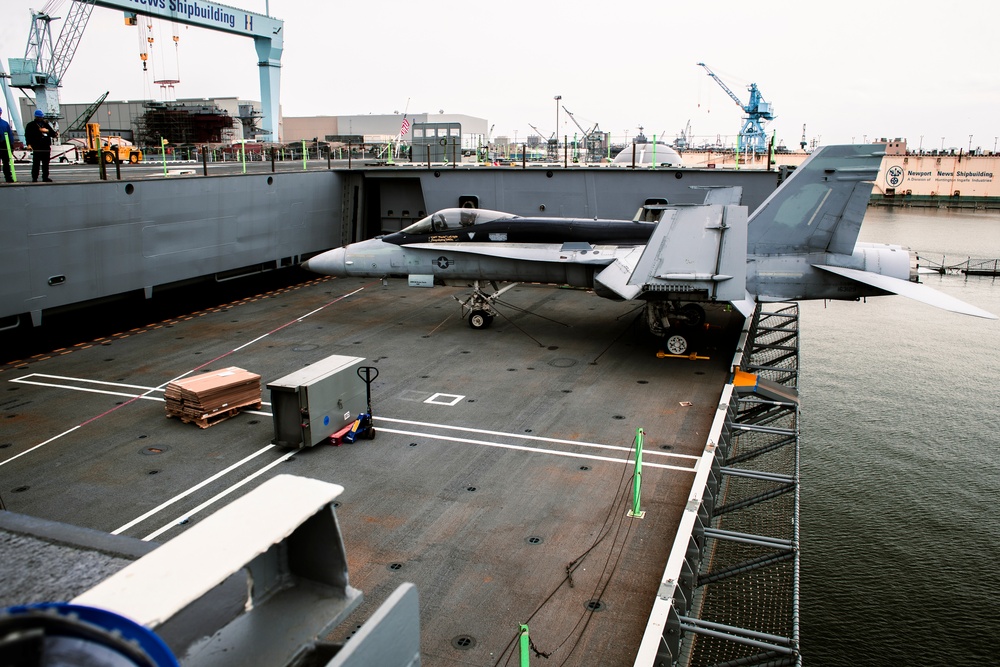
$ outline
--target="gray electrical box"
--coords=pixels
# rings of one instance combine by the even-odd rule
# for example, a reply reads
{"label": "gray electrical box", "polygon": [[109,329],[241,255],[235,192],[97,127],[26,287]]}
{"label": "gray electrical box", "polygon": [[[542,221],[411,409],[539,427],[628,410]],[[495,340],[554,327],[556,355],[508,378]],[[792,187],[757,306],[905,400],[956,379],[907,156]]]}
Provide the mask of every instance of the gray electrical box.
{"label": "gray electrical box", "polygon": [[367,359],[356,357],[333,355],[266,385],[270,392],[275,436],[271,444],[289,448],[304,448],[316,445],[352,422],[358,414],[367,411],[366,385],[357,372]]}

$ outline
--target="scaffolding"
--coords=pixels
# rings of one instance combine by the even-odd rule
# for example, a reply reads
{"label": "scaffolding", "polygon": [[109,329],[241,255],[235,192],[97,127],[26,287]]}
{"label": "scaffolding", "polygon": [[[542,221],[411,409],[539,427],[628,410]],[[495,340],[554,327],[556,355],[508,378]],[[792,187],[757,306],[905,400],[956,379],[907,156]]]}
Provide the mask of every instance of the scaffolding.
{"label": "scaffolding", "polygon": [[147,110],[138,121],[137,143],[146,146],[159,146],[163,138],[172,145],[221,143],[224,139],[224,132],[234,127],[234,119],[226,112],[215,106],[177,104],[157,102],[150,102],[145,105]]}

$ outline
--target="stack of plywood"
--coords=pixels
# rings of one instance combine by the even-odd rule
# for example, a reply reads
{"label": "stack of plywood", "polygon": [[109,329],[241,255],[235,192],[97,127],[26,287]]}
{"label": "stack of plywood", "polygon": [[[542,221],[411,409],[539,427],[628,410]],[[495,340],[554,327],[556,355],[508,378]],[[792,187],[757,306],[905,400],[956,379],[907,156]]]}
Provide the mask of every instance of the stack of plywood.
{"label": "stack of plywood", "polygon": [[257,408],[261,407],[261,395],[260,376],[237,367],[230,367],[221,370],[169,383],[165,390],[167,417],[177,417],[187,423],[195,423],[202,428],[206,428],[229,417],[235,416],[243,408],[250,407]]}

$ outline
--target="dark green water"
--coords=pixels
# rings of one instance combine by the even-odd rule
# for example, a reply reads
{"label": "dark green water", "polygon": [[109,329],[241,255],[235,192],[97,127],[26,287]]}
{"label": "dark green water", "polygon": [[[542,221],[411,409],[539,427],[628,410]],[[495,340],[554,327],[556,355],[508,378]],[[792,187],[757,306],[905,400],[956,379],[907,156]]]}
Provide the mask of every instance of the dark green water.
{"label": "dark green water", "polygon": [[[805,665],[983,665],[1000,663],[997,640],[1000,623],[1000,511],[1000,437],[996,423],[1000,412],[1000,323],[948,313],[901,297],[883,297],[863,303],[801,303],[802,563],[801,635]],[[935,258],[1000,257],[1000,213],[869,209],[861,234],[862,241],[898,243]],[[925,276],[925,284],[1000,315],[1000,277]]]}

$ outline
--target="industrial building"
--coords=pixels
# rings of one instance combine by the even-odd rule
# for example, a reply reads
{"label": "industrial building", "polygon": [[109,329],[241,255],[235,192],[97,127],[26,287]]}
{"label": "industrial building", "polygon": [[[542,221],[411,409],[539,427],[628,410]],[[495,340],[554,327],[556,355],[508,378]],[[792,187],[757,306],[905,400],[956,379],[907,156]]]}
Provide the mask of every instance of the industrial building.
{"label": "industrial building", "polygon": [[[101,133],[106,136],[118,136],[140,145],[159,145],[159,134],[172,143],[226,143],[254,138],[261,114],[260,102],[230,97],[180,99],[170,102],[159,102],[147,100],[104,100],[99,103],[71,103],[61,105],[63,119],[59,125],[64,139],[85,137],[84,124],[89,122],[101,125]],[[31,118],[35,111],[35,101],[23,97],[18,100],[22,118]],[[200,135],[199,128],[215,127],[215,137]]]}
{"label": "industrial building", "polygon": [[[282,137],[285,142],[310,141],[369,143],[381,143],[398,136],[406,143],[418,144],[429,138],[428,133],[432,133],[434,139],[449,137],[461,137],[456,140],[461,148],[472,149],[489,143],[488,120],[460,114],[426,113],[405,114],[408,130],[402,134],[404,114],[376,114],[333,116],[295,117],[282,117]],[[439,134],[442,126],[452,129],[459,128],[459,134]]]}
{"label": "industrial building", "polygon": [[[259,122],[262,114],[260,102],[232,97],[180,99],[168,102],[135,100],[113,101],[105,100],[93,103],[65,103],[61,105],[63,119],[60,124],[64,139],[85,137],[84,124],[88,122],[99,123],[103,136],[119,136],[138,145],[156,146],[161,136],[172,144],[232,143],[256,139],[261,132]],[[279,122],[279,135],[282,143],[313,142],[342,143],[385,143],[401,135],[404,116],[400,114],[366,114],[361,115],[282,117]],[[461,148],[472,149],[488,143],[488,120],[467,115],[418,113],[406,115],[408,130],[400,136],[405,143],[420,143],[431,139],[434,144],[446,136]],[[35,109],[34,101],[21,97],[19,103],[22,118],[31,118]],[[450,134],[439,134],[445,126]]]}

